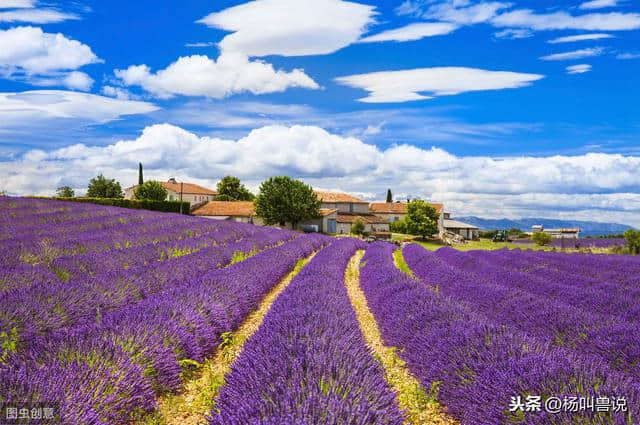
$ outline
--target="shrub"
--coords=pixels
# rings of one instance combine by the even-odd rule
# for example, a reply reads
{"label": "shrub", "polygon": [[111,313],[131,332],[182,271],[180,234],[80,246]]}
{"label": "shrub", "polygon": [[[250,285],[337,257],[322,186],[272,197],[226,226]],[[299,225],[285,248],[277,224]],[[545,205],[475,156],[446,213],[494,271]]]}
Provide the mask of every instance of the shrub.
{"label": "shrub", "polygon": [[163,185],[156,181],[148,181],[140,185],[135,188],[134,193],[135,198],[139,200],[146,199],[148,200],[163,201],[166,199],[168,193],[166,189]]}
{"label": "shrub", "polygon": [[164,212],[181,213],[181,203],[182,205],[182,214],[190,214],[190,202],[168,201],[158,201],[146,199],[141,200],[137,199],[109,198],[97,198],[83,197],[73,198],[55,197],[54,199],[65,201],[96,204],[101,205],[122,207],[132,209],[141,209]]}
{"label": "shrub", "polygon": [[627,245],[629,250],[632,254],[636,255],[640,254],[640,230],[628,229],[624,234],[624,236],[627,241]]}
{"label": "shrub", "polygon": [[407,233],[407,229],[406,222],[402,219],[397,221],[390,223],[390,230],[395,233],[400,233],[405,234]]}
{"label": "shrub", "polygon": [[544,246],[549,244],[552,240],[552,236],[550,234],[543,232],[537,232],[533,233],[532,238],[535,243],[540,246]]}
{"label": "shrub", "polygon": [[357,235],[363,235],[364,233],[365,227],[365,223],[360,218],[356,218],[353,223],[351,227],[351,233]]}

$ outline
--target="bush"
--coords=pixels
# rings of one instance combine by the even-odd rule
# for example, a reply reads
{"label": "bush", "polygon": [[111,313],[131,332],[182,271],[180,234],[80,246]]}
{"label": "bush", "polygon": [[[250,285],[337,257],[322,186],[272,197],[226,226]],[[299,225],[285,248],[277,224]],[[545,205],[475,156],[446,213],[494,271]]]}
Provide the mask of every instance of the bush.
{"label": "bush", "polygon": [[147,200],[164,201],[166,198],[168,193],[166,188],[163,185],[156,181],[147,181],[142,184],[137,186],[134,191],[134,195],[136,199],[141,200],[145,199]]}
{"label": "bush", "polygon": [[402,219],[394,222],[390,222],[390,228],[391,232],[405,234],[407,233],[407,229],[406,222]]}
{"label": "bush", "polygon": [[624,236],[627,241],[627,245],[629,250],[632,254],[636,255],[640,254],[640,230],[628,229],[624,234]]}
{"label": "bush", "polygon": [[182,203],[182,214],[190,214],[190,202],[168,201],[158,201],[145,199],[141,200],[135,199],[111,198],[95,198],[83,197],[73,198],[55,197],[52,199],[84,203],[89,203],[108,206],[113,206],[132,209],[140,209],[164,212],[180,213],[180,207]]}
{"label": "bush", "polygon": [[532,238],[535,243],[540,246],[544,246],[549,244],[552,240],[552,236],[547,233],[543,232],[537,232],[533,233]]}
{"label": "bush", "polygon": [[356,218],[353,223],[351,227],[351,233],[357,235],[363,235],[365,230],[365,223],[360,218]]}

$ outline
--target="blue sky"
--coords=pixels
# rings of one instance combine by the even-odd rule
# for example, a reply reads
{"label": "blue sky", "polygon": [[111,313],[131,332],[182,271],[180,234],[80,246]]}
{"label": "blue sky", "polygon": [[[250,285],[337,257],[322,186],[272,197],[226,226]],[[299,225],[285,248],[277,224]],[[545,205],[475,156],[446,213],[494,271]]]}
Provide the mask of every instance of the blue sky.
{"label": "blue sky", "polygon": [[378,2],[327,0],[189,1],[83,2],[0,0],[0,188],[11,194],[48,194],[64,183],[82,191],[89,177],[102,172],[127,186],[136,182],[137,162],[143,162],[148,178],[165,179],[172,176],[212,186],[225,173],[237,174],[254,189],[268,175],[288,173],[320,188],[348,191],[370,199],[381,199],[389,186],[399,197],[416,196],[445,202],[452,213],[499,217],[545,216],[605,220],[640,225],[640,84],[640,7],[631,0],[549,1],[405,0]]}

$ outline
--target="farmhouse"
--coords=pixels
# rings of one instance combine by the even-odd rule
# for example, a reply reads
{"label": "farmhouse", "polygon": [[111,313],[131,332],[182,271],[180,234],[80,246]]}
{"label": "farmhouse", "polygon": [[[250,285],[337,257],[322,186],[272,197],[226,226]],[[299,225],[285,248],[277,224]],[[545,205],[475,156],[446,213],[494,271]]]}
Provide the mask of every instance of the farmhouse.
{"label": "farmhouse", "polygon": [[[208,201],[212,201],[217,195],[216,191],[203,187],[193,183],[178,182],[175,178],[171,178],[166,182],[159,182],[167,191],[167,201],[177,201],[181,199],[186,202],[190,202],[193,206],[197,204],[204,203]],[[138,185],[134,185],[125,189],[125,199],[134,199],[134,192]]]}
{"label": "farmhouse", "polygon": [[[387,220],[390,222],[395,222],[404,218],[407,214],[407,203],[403,202],[395,202],[391,203],[383,202],[376,202],[369,205],[369,211],[376,216]],[[445,230],[444,227],[444,205],[440,203],[428,203],[434,208],[439,215],[438,226],[438,233],[441,237]]]}
{"label": "farmhouse", "polygon": [[321,202],[321,208],[334,210],[337,212],[335,224],[335,228],[328,227],[327,233],[350,234],[352,225],[358,218],[365,224],[365,232],[389,232],[389,222],[386,218],[377,216],[370,212],[368,202],[351,195],[337,192],[321,191],[314,191]]}

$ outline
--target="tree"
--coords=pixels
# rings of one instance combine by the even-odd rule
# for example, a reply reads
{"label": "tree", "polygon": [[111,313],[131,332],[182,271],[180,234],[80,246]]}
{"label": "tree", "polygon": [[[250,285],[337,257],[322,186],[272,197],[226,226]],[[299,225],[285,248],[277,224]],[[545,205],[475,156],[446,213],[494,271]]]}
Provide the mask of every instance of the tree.
{"label": "tree", "polygon": [[407,233],[414,235],[420,236],[424,239],[438,233],[438,225],[439,215],[434,207],[423,201],[419,200],[415,200],[407,203],[407,214],[404,219],[407,227]]}
{"label": "tree", "polygon": [[139,168],[138,185],[140,186],[144,184],[143,175],[143,168],[142,163],[139,163]]}
{"label": "tree", "polygon": [[392,203],[393,201],[393,199],[391,189],[389,189],[387,190],[386,201],[388,203]]}
{"label": "tree", "polygon": [[406,223],[404,219],[401,219],[394,222],[390,222],[390,228],[391,232],[405,234],[407,233],[407,228]]}
{"label": "tree", "polygon": [[360,217],[356,218],[352,224],[351,229],[351,233],[356,235],[360,235],[364,234],[365,228],[365,224]]}
{"label": "tree", "polygon": [[552,240],[552,236],[549,234],[545,232],[534,232],[532,236],[532,239],[537,245],[542,246],[548,245]]}
{"label": "tree", "polygon": [[627,240],[627,244],[630,252],[635,255],[640,254],[640,230],[628,229],[624,234],[625,239]]}
{"label": "tree", "polygon": [[160,183],[156,181],[148,181],[140,185],[138,185],[134,191],[134,195],[136,199],[146,199],[160,201],[164,201],[166,198],[168,193],[166,188]]}
{"label": "tree", "polygon": [[101,174],[96,177],[90,180],[86,196],[96,198],[123,198],[124,196],[122,192],[121,186],[119,182],[115,181],[115,179],[107,179]]}
{"label": "tree", "polygon": [[266,224],[278,224],[282,226],[287,222],[291,223],[293,229],[302,221],[319,217],[320,202],[312,188],[301,181],[285,176],[276,176],[268,179],[261,184],[259,194],[255,200],[255,208],[256,214],[262,218]]}
{"label": "tree", "polygon": [[232,176],[224,176],[217,185],[217,190],[219,195],[225,195],[232,199],[230,200],[243,201],[249,201],[254,200],[255,196],[241,183],[239,178]]}
{"label": "tree", "polygon": [[59,197],[63,197],[70,198],[75,196],[74,191],[70,186],[60,186],[56,191],[56,195]]}

